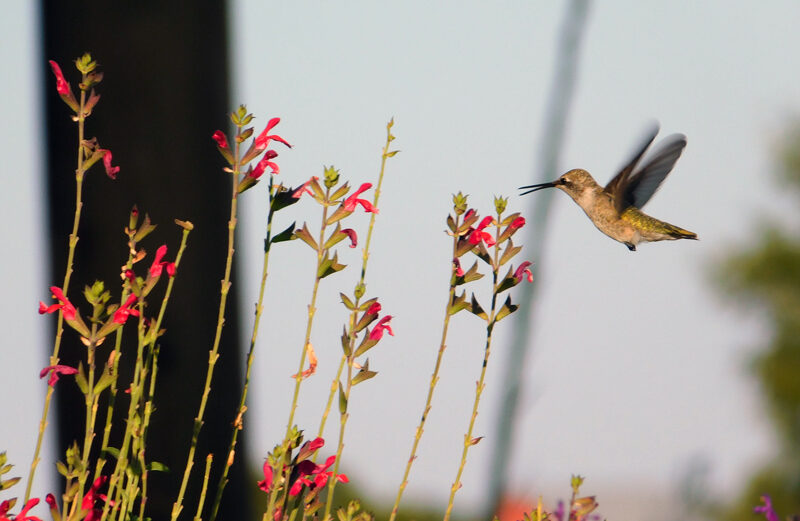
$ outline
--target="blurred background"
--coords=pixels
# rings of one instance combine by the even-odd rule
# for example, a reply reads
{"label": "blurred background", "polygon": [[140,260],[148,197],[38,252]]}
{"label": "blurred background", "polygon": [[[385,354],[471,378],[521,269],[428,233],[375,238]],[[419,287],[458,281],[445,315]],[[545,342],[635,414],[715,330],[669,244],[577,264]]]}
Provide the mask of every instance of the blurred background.
{"label": "blurred background", "polygon": [[[116,185],[95,170],[87,178],[99,198],[116,197],[106,218],[120,249],[106,265],[112,275],[125,248],[121,231],[135,202],[167,231],[173,218],[200,219],[220,209],[208,204],[145,207],[148,190],[169,203],[191,189],[215,191],[223,160],[210,155],[202,172],[179,158],[213,151],[212,132],[226,125],[226,114],[242,102],[258,117],[257,131],[273,116],[283,118],[276,130],[295,147],[280,154],[281,180],[295,186],[332,163],[353,184],[376,181],[387,120],[394,116],[397,155],[388,162],[367,281],[369,295],[379,296],[396,332],[370,355],[370,368],[381,374],[353,392],[343,470],[376,510],[391,505],[401,478],[436,356],[451,264],[444,220],[459,189],[482,214],[491,213],[493,196],[504,195],[529,221],[526,256],[535,263],[534,302],[498,328],[476,434],[487,438],[471,450],[455,513],[477,519],[502,497],[509,503],[568,498],[571,473],[588,477],[582,492],[599,496],[600,512],[609,519],[748,519],[760,493],[771,493],[784,513],[800,511],[800,244],[797,233],[798,145],[800,4],[787,0],[754,6],[748,2],[524,2],[282,3],[236,0],[212,17],[199,16],[203,5],[105,7],[70,18],[48,14],[51,4],[10,3],[0,21],[5,78],[0,98],[4,188],[0,192],[4,344],[0,352],[0,446],[25,476],[32,453],[46,384],[36,378],[52,347],[51,320],[36,315],[37,304],[64,275],[47,260],[67,248],[49,238],[57,220],[52,195],[72,205],[72,185],[54,193],[47,167],[71,179],[72,163],[53,164],[52,117],[62,119],[61,140],[73,147],[74,137],[45,60],[56,59],[76,89],[73,59],[90,50],[106,73],[99,109],[87,125],[122,168]],[[634,253],[598,232],[566,195],[535,195],[517,198],[517,186],[553,179],[569,168],[586,168],[603,185],[622,166],[652,120],[660,121],[663,135],[685,133],[689,144],[673,172],[645,212],[698,233],[701,241],[645,244]],[[314,270],[311,253],[297,240],[275,250],[246,423],[245,486],[253,486],[264,458],[283,434]],[[454,317],[440,382],[401,511],[443,510],[455,473],[482,358],[483,330],[471,316]],[[350,291],[358,275],[354,270],[324,280],[312,339],[319,359],[318,373],[303,385],[296,421],[314,432],[339,358],[339,335],[345,315],[337,293]],[[243,359],[260,275],[266,207],[262,186],[244,196],[237,247],[238,307],[224,333],[240,355],[228,350],[232,375]],[[206,273],[216,302],[225,242],[203,246],[199,227],[186,251]],[[58,444],[49,439],[34,495],[52,491]],[[316,219],[312,205],[295,205],[276,226]],[[342,263],[359,264],[361,248],[342,252]],[[89,258],[92,251],[91,228],[77,246]],[[135,128],[112,109],[129,104]],[[196,400],[159,407],[195,411]],[[193,348],[203,360],[213,337]],[[161,47],[154,35],[182,35]],[[519,369],[520,387],[509,378],[508,365]],[[224,395],[225,378],[217,378],[215,390]],[[114,24],[137,23],[125,34]],[[171,429],[190,431],[190,420]],[[75,290],[92,280],[75,278]],[[220,406],[221,426],[231,422]],[[337,438],[331,421],[328,446]],[[191,98],[193,110],[176,104]],[[198,24],[183,37],[184,24]]]}

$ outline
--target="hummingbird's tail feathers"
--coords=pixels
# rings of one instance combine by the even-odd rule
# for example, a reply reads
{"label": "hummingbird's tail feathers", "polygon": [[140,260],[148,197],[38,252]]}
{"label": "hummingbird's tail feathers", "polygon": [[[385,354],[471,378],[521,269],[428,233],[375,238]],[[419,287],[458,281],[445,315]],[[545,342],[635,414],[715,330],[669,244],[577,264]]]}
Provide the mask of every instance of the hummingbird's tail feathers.
{"label": "hummingbird's tail feathers", "polygon": [[668,234],[675,239],[687,239],[698,240],[698,237],[696,233],[689,231],[667,223],[665,223],[668,228]]}

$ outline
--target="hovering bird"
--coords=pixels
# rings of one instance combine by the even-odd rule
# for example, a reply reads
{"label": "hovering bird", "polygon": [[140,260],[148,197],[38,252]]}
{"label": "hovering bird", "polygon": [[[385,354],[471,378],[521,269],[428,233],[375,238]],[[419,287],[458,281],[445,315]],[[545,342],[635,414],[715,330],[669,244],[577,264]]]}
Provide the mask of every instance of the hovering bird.
{"label": "hovering bird", "polygon": [[661,141],[641,167],[636,166],[657,135],[659,129],[657,124],[634,157],[603,189],[585,169],[570,170],[554,181],[520,187],[524,195],[541,189],[555,187],[567,193],[584,211],[598,229],[611,238],[626,245],[630,251],[635,251],[638,243],[682,239],[697,239],[697,234],[651,217],[640,210],[649,200],[672,169],[688,142],[683,134],[673,134]]}

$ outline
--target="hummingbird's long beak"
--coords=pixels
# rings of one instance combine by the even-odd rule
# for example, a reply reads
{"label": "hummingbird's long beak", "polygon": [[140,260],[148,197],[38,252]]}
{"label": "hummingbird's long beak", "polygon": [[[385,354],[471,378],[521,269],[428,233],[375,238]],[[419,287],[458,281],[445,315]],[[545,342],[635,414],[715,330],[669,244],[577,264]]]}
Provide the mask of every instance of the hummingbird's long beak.
{"label": "hummingbird's long beak", "polygon": [[559,185],[559,180],[556,181],[525,186],[518,188],[521,190],[527,190],[519,195],[521,196],[537,191],[542,189],[547,188],[555,187]]}

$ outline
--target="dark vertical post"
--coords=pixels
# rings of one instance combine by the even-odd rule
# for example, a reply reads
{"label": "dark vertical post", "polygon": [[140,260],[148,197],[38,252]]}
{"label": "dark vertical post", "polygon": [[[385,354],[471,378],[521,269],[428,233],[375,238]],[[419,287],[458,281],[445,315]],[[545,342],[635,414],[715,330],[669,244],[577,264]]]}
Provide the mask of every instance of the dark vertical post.
{"label": "dark vertical post", "polygon": [[[153,519],[167,519],[182,475],[213,338],[226,253],[230,182],[210,136],[215,130],[228,128],[228,56],[226,2],[218,0],[117,2],[81,2],[42,0],[43,70],[49,58],[58,61],[75,90],[79,76],[71,61],[87,51],[99,62],[104,78],[97,90],[103,97],[86,124],[86,138],[97,137],[102,147],[112,150],[115,164],[122,167],[115,182],[104,176],[101,166],[92,168],[84,180],[84,207],[69,297],[78,304],[82,287],[98,279],[119,296],[119,267],[126,258],[126,239],[123,233],[131,206],[136,205],[159,226],[143,245],[151,255],[164,242],[170,246],[169,258],[174,258],[180,234],[172,219],[190,220],[195,224],[165,319],[166,334],[162,338],[156,400],[149,438],[148,460],[166,463],[170,473],[150,473],[148,512]],[[64,276],[68,238],[74,212],[76,129],[67,109],[50,86],[51,75],[48,68],[45,95],[47,178],[51,271],[51,283],[59,286]],[[241,367],[238,346],[236,292],[234,280],[210,401],[194,468],[201,474],[205,455],[210,452],[216,457],[212,485],[224,460],[241,386]],[[57,391],[58,459],[73,440],[83,438],[82,404],[71,385]],[[245,468],[241,456],[233,467],[222,508],[226,519],[250,519],[244,485]],[[66,330],[62,350],[63,363],[72,364],[85,357],[85,348]],[[200,482],[199,476],[191,483],[182,518],[194,515]],[[135,357],[129,350],[122,361],[131,363]],[[126,396],[120,393],[121,408],[127,409]],[[237,453],[245,452],[240,442]]]}

